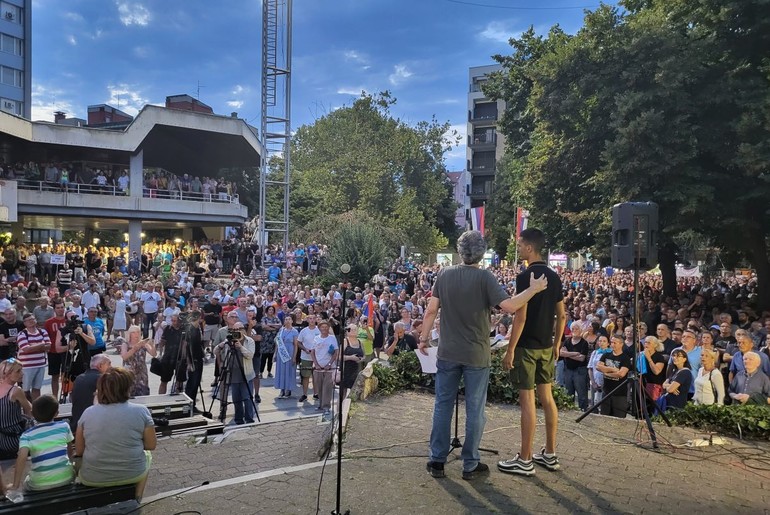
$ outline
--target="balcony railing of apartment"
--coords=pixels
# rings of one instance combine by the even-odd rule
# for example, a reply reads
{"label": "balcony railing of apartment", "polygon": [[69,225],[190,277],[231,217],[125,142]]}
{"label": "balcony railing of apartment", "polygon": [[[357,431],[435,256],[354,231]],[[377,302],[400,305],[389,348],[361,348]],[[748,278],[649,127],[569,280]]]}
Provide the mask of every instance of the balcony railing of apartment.
{"label": "balcony railing of apartment", "polygon": [[474,171],[487,170],[494,170],[496,164],[494,160],[472,160],[471,163],[470,170]]}
{"label": "balcony railing of apartment", "polygon": [[[92,184],[66,183],[66,184],[22,179],[16,181],[18,189],[24,190],[73,194],[91,194],[124,197],[129,193],[115,186],[103,186]],[[205,193],[173,191],[143,188],[143,197],[160,199],[228,203],[239,204],[238,195],[229,195],[225,193]]]}
{"label": "balcony railing of apartment", "polygon": [[468,112],[468,119],[470,122],[481,121],[485,121],[487,120],[492,121],[497,119],[497,110],[492,111],[482,110],[478,110],[474,111],[470,110]]}
{"label": "balcony railing of apartment", "polygon": [[495,131],[490,133],[487,133],[468,135],[468,146],[481,145],[495,145],[497,139]]}

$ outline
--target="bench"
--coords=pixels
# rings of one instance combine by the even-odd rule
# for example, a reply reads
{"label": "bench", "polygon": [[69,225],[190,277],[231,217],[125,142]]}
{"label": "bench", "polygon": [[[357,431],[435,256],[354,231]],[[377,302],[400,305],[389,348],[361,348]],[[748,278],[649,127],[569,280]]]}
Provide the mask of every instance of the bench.
{"label": "bench", "polygon": [[56,514],[76,512],[92,508],[101,507],[116,503],[132,501],[131,506],[137,507],[135,499],[136,488],[135,484],[113,487],[95,488],[74,484],[58,488],[36,492],[25,492],[23,500],[16,503],[6,500],[0,501],[0,514],[29,515]]}

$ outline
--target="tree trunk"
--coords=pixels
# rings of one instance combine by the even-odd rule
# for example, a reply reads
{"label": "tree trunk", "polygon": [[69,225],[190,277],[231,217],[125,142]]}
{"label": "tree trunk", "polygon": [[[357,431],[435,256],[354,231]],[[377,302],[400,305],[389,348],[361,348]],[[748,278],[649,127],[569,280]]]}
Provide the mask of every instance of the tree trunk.
{"label": "tree trunk", "polygon": [[676,252],[672,243],[669,242],[662,245],[659,251],[659,266],[661,273],[663,284],[663,292],[665,297],[677,298],[677,283],[675,265]]}

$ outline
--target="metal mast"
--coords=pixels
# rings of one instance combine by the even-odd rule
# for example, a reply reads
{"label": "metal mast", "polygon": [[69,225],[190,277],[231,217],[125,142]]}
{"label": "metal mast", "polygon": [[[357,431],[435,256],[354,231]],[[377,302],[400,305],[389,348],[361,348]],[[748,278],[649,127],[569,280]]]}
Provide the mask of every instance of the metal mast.
{"label": "metal mast", "polygon": [[[291,134],[291,123],[290,119],[292,34],[292,0],[263,0],[262,33],[261,108],[261,135],[264,151],[261,157],[260,178],[259,220],[258,235],[261,248],[267,243],[270,233],[281,233],[284,251],[288,248],[289,216],[290,142]],[[283,212],[280,220],[275,213],[267,214],[266,201],[269,191],[281,191],[283,199]],[[277,157],[283,159],[283,178],[269,173],[271,159]]]}

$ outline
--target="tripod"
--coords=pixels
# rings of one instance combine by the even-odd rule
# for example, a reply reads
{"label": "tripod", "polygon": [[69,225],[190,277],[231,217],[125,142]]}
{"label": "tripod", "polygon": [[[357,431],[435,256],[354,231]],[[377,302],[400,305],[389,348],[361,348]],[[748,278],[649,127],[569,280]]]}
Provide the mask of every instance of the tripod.
{"label": "tripod", "polygon": [[[450,443],[450,453],[455,449],[462,448],[463,444],[462,444],[458,435],[459,421],[459,389],[456,395],[455,405],[454,424],[454,436]],[[497,455],[499,454],[499,451],[495,449],[479,447],[479,451],[488,452]]]}
{"label": "tripod", "polygon": [[[615,392],[630,384],[632,389],[632,400],[639,403],[639,413],[646,423],[651,439],[653,448],[658,450],[657,436],[650,417],[647,405],[647,400],[654,405],[655,402],[645,388],[641,373],[629,373],[613,390],[603,397],[601,401],[590,406],[581,416],[576,419],[578,423],[605,403],[611,400]],[[634,280],[634,313],[633,334],[634,347],[633,364],[634,369],[639,369],[640,343],[638,337],[639,315],[639,285],[640,247],[637,243],[633,268]],[[661,412],[661,416],[667,425],[671,427],[671,423],[665,414]],[[639,240],[643,237],[636,226],[635,231]]]}
{"label": "tripod", "polygon": [[[247,386],[248,395],[250,403],[254,407],[254,411],[257,421],[261,422],[258,412],[258,409],[249,383],[246,379],[240,352],[236,352],[233,343],[229,336],[225,343],[228,345],[226,359],[222,360],[222,366],[220,370],[220,381],[218,386],[220,405],[219,421],[224,423],[227,415],[228,395],[229,389],[232,382],[232,373],[238,373],[240,378]],[[216,396],[212,398],[207,412],[211,412]],[[236,367],[232,366],[235,361]]]}

